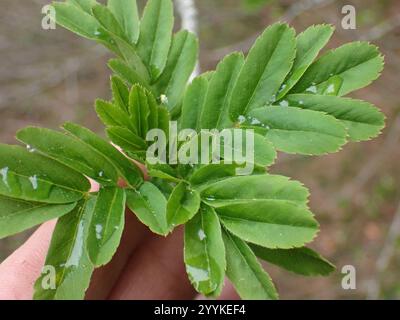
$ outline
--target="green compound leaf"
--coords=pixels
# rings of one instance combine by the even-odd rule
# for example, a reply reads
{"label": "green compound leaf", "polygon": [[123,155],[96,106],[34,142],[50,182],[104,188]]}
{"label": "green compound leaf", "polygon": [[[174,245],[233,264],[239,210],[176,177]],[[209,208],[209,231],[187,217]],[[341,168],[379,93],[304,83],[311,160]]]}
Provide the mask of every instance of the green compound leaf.
{"label": "green compound leaf", "polygon": [[232,120],[236,121],[240,116],[247,115],[249,111],[266,105],[276,94],[284,81],[292,66],[296,51],[295,44],[295,31],[285,24],[274,24],[265,31],[258,39],[250,51],[233,90],[232,97],[230,104],[230,115]]}
{"label": "green compound leaf", "polygon": [[111,260],[119,245],[124,227],[125,209],[126,194],[124,190],[116,187],[106,187],[100,189],[97,198],[96,203],[89,228],[89,233],[87,241],[87,248],[90,259],[95,266],[98,267],[106,264]]}
{"label": "green compound leaf", "polygon": [[153,86],[154,90],[160,95],[165,95],[167,102],[166,104],[169,110],[172,110],[180,104],[188,81],[195,67],[198,55],[198,42],[195,35],[184,30],[174,35],[171,46],[165,69],[159,78]]}
{"label": "green compound leaf", "polygon": [[0,195],[0,239],[13,235],[53,219],[58,218],[72,211],[75,207],[77,203],[55,205],[35,202],[28,202],[23,200],[6,197]]}
{"label": "green compound leaf", "polygon": [[207,202],[210,206],[217,207],[229,204],[248,202],[254,200],[273,200],[287,202],[292,202],[301,206],[306,206],[308,201],[309,193],[307,189],[300,183],[296,181],[292,181],[287,177],[275,175],[263,174],[260,175],[229,177],[211,184],[204,188],[201,193],[202,199]]}
{"label": "green compound leaf", "polygon": [[256,255],[260,258],[294,273],[306,276],[326,276],[335,271],[335,267],[328,261],[316,252],[306,247],[289,249],[271,249],[265,248],[255,245],[250,245],[251,248]]}
{"label": "green compound leaf", "polygon": [[347,98],[320,95],[298,94],[293,94],[286,97],[290,105],[296,107],[316,111],[320,111],[329,114],[342,122],[348,131],[349,138],[353,141],[361,141],[368,140],[379,135],[385,124],[385,116],[378,109],[368,102]]}
{"label": "green compound leaf", "polygon": [[171,167],[167,164],[151,164],[147,162],[146,165],[147,171],[148,169],[148,174],[150,177],[159,178],[173,182],[178,183],[179,183],[183,180],[179,177],[179,175],[176,169]]}
{"label": "green compound leaf", "polygon": [[139,86],[136,85],[131,88],[129,99],[129,105],[130,121],[135,129],[134,133],[141,137],[145,139],[148,132],[152,129],[158,127],[158,106],[156,101],[151,93]]}
{"label": "green compound leaf", "polygon": [[[95,266],[101,266],[110,261],[119,244],[124,224],[124,203],[155,233],[165,236],[177,225],[185,224],[185,261],[190,280],[198,291],[208,296],[217,296],[221,293],[225,272],[243,299],[276,299],[278,295],[271,280],[258,261],[256,256],[290,271],[303,275],[329,275],[335,268],[317,253],[304,247],[318,233],[318,224],[307,207],[309,193],[304,186],[285,177],[266,174],[265,168],[274,162],[276,150],[307,155],[320,155],[337,151],[349,140],[362,141],[377,136],[384,126],[384,115],[369,103],[340,97],[370,83],[378,77],[383,67],[383,59],[377,48],[365,42],[352,43],[330,51],[315,60],[332,35],[333,27],[326,25],[312,26],[296,37],[294,30],[285,24],[275,24],[264,31],[246,57],[239,53],[228,55],[218,64],[217,68],[189,81],[197,60],[199,46],[195,35],[181,30],[172,37],[174,20],[172,0],[149,0],[140,22],[136,0],[108,0],[105,6],[94,0],[71,0],[54,3],[58,24],[80,35],[103,45],[118,57],[110,60],[112,97],[110,102],[97,100],[96,109],[109,137],[129,157],[145,165],[152,182],[143,182],[142,172],[116,148],[87,129],[71,123],[65,124],[66,134],[46,129],[27,128],[18,132],[18,138],[29,145],[27,149],[0,145],[0,239],[54,218],[60,218],[53,236],[44,272],[35,284],[35,299],[83,299]],[[170,119],[178,121],[180,129],[194,129],[201,137],[200,142],[204,142],[201,129],[253,129],[255,133],[254,159],[247,156],[236,160],[231,151],[247,150],[243,146],[220,142],[219,164],[202,164],[154,165],[145,160],[149,144],[145,139],[151,129],[160,128],[168,136]],[[102,184],[99,193],[88,194],[90,186],[87,176]],[[129,183],[126,190],[117,188],[120,177]],[[56,288],[49,287],[53,269],[55,273]],[[190,140],[179,144],[179,152],[190,146]],[[250,163],[254,169],[251,175],[242,176]]]}
{"label": "green compound leaf", "polygon": [[128,43],[126,40],[111,33],[110,32],[110,36],[116,44],[120,52],[119,56],[123,56],[122,57],[126,63],[126,66],[131,69],[131,71],[138,75],[137,81],[143,81],[142,85],[148,88],[148,84],[150,81],[150,76],[146,67],[141,58],[139,57],[135,47]]}
{"label": "green compound leaf", "polygon": [[199,213],[190,221],[185,225],[185,234],[184,259],[186,266],[186,270],[192,283],[197,291],[206,295],[215,296],[220,294],[223,286],[226,266],[225,257],[225,247],[222,239],[221,228],[218,217],[212,208],[206,206],[201,208]]}
{"label": "green compound leaf", "polygon": [[106,129],[108,137],[112,140],[111,141],[120,147],[130,155],[137,155],[141,156],[145,155],[146,150],[147,146],[146,142],[140,137],[131,132],[130,130],[122,127],[110,127]]}
{"label": "green compound leaf", "polygon": [[82,141],[72,137],[67,134],[52,130],[34,127],[28,127],[17,132],[17,138],[28,145],[32,146],[39,151],[76,170],[101,183],[108,184],[117,184],[119,176],[118,172],[113,164],[105,156]]}
{"label": "green compound leaf", "polygon": [[117,76],[112,76],[111,78],[111,82],[112,94],[114,101],[114,105],[118,107],[122,112],[123,110],[126,114],[127,113],[129,112],[128,108],[129,104],[129,91],[127,87],[121,78]]}
{"label": "green compound leaf", "polygon": [[320,88],[325,86],[332,78],[337,77],[341,79],[342,83],[337,95],[342,96],[356,90],[365,87],[378,78],[383,68],[383,58],[377,47],[365,42],[354,42],[342,46],[336,49],[329,51],[316,61],[310,67],[290,93],[301,93],[306,92],[313,93],[317,93]]}
{"label": "green compound leaf", "polygon": [[166,212],[167,212],[167,200],[164,195],[157,186],[149,182],[145,182],[138,190],[127,190],[127,204],[129,209],[133,211],[141,222],[150,228],[150,230],[157,234],[165,236],[169,231]]}
{"label": "green compound leaf", "polygon": [[201,115],[201,129],[221,129],[233,126],[229,116],[229,102],[231,101],[233,88],[237,80],[240,71],[244,63],[244,56],[240,53],[234,53],[224,58],[218,65],[215,73],[210,81],[209,88]]}
{"label": "green compound leaf", "polygon": [[158,78],[165,68],[171,43],[173,24],[174,24],[173,5],[171,0],[148,0],[140,25],[140,35],[137,47],[139,53],[144,62],[148,67],[153,81]]}
{"label": "green compound leaf", "polygon": [[111,140],[111,141],[122,148],[127,151],[133,152],[142,150],[146,150],[147,146],[146,141],[137,135],[127,128],[115,126],[111,126],[106,129],[107,134]]}
{"label": "green compound leaf", "polygon": [[[52,4],[56,12],[56,22],[63,27],[83,37],[93,40],[97,40],[100,25],[96,19],[90,14],[91,10],[87,12],[80,6],[76,5],[77,1],[73,1],[76,3],[67,3],[55,2]],[[86,10],[90,8],[85,6]]]}
{"label": "green compound leaf", "polygon": [[220,132],[211,131],[209,132],[202,129],[200,133],[192,136],[185,142],[180,145],[179,152],[180,160],[184,156],[188,158],[192,163],[196,163],[201,160],[202,163],[211,163],[216,161],[221,162],[221,158],[227,164],[231,163],[246,164],[241,171],[238,167],[238,175],[247,175],[252,173],[255,167],[265,167],[270,165],[274,162],[277,155],[274,146],[263,136],[248,130],[234,129],[225,129]]}
{"label": "green compound leaf", "polygon": [[[231,177],[238,175],[237,169],[243,168],[245,165],[239,165],[235,163],[230,164],[226,164],[222,162],[219,164],[214,164],[204,165],[195,170],[192,174],[189,179],[190,183],[198,190],[202,190],[206,188],[210,185],[226,178]],[[265,169],[263,168],[256,167],[253,174],[258,174],[265,173]]]}
{"label": "green compound leaf", "polygon": [[333,117],[320,112],[295,108],[283,107],[271,107],[260,108],[252,111],[249,115],[251,119],[250,123],[258,122],[260,127],[266,129],[266,136],[278,150],[288,153],[295,153],[309,155],[321,155],[338,151],[346,142],[346,137],[347,133],[344,125]]}
{"label": "green compound leaf", "polygon": [[98,4],[97,4],[92,7],[92,13],[93,15],[102,26],[106,30],[112,34],[117,36],[121,38],[124,38],[124,32],[116,19],[110,9],[102,5]]}
{"label": "green compound leaf", "polygon": [[75,137],[103,155],[112,163],[118,171],[121,176],[126,180],[131,187],[135,187],[139,185],[143,180],[143,176],[141,170],[135,165],[131,162],[119,151],[108,142],[104,140],[99,137],[94,133],[88,129],[72,123],[67,123],[62,127],[68,132]]}
{"label": "green compound leaf", "polygon": [[95,109],[98,116],[105,126],[121,126],[134,129],[133,125],[129,122],[129,115],[126,111],[121,109],[117,104],[113,104],[103,100],[97,99],[95,105]]}
{"label": "green compound leaf", "polygon": [[68,2],[69,2],[80,8],[89,14],[93,13],[92,12],[92,10],[93,6],[98,2],[95,0],[68,0]]}
{"label": "green compound leaf", "polygon": [[296,37],[296,49],[297,47],[296,56],[293,66],[285,82],[275,100],[279,100],[285,96],[296,84],[307,70],[317,56],[320,51],[328,42],[334,31],[334,27],[327,25],[316,25],[310,27]]}
{"label": "green compound leaf", "polygon": [[23,200],[56,204],[73,203],[83,198],[85,193],[89,191],[90,187],[90,183],[84,176],[60,163],[37,153],[34,149],[30,149],[31,152],[24,148],[18,146],[0,145],[0,195],[16,198]]}
{"label": "green compound leaf", "polygon": [[171,194],[168,200],[167,207],[167,218],[168,226],[172,229],[180,225],[184,224],[193,218],[193,217],[199,210],[201,201],[199,193],[195,190],[191,190],[189,186],[185,182],[180,182],[174,189]]}
{"label": "green compound leaf", "polygon": [[141,71],[135,69],[130,66],[125,62],[120,59],[111,59],[108,63],[109,68],[117,75],[121,78],[130,86],[137,84],[139,84],[149,90],[151,90],[151,88],[148,84],[147,82],[146,75],[141,74]]}
{"label": "green compound leaf", "polygon": [[171,118],[170,114],[166,108],[167,107],[160,105],[162,106],[158,106],[158,128],[163,131],[166,135],[167,137],[169,134],[169,126]]}
{"label": "green compound leaf", "polygon": [[268,248],[280,248],[287,249],[295,247],[300,247],[309,242],[311,242],[318,232],[318,224],[310,211],[303,206],[299,206],[288,201],[276,200],[249,200],[248,202],[227,204],[223,206],[216,208],[217,213],[220,217],[224,225],[230,232],[244,240]]}
{"label": "green compound leaf", "polygon": [[[255,132],[251,135],[248,135],[248,130],[228,129],[224,129],[222,133],[230,131],[233,138],[233,143],[227,143],[223,138],[219,144],[221,151],[221,156],[227,164],[234,162],[241,163],[245,161],[263,167],[272,165],[275,161],[277,154],[273,144],[263,136]],[[242,141],[242,146],[238,145],[238,141]]]}
{"label": "green compound leaf", "polygon": [[130,43],[134,44],[138,41],[139,35],[139,18],[136,0],[108,0],[107,5],[109,9],[113,14],[119,23],[126,37]]}
{"label": "green compound leaf", "polygon": [[[89,284],[94,267],[90,261],[86,249],[86,241],[88,234],[88,229],[95,203],[95,197],[89,200],[80,202],[72,212],[59,219],[52,237],[43,272],[34,285],[35,290],[34,299],[39,300],[79,300],[83,299]],[[55,270],[55,287],[52,287],[49,279]]]}
{"label": "green compound leaf", "polygon": [[227,266],[226,273],[238,293],[242,299],[253,300],[273,300],[278,299],[278,295],[270,277],[264,270],[254,254],[246,243],[228,232],[224,231],[223,234],[223,238],[226,250],[226,258]]}
{"label": "green compound leaf", "polygon": [[200,118],[204,107],[209,83],[206,76],[202,75],[194,79],[192,83],[188,87],[185,94],[183,101],[182,110],[182,114],[180,120],[180,129],[186,129],[190,128],[198,131],[203,128],[201,128]]}

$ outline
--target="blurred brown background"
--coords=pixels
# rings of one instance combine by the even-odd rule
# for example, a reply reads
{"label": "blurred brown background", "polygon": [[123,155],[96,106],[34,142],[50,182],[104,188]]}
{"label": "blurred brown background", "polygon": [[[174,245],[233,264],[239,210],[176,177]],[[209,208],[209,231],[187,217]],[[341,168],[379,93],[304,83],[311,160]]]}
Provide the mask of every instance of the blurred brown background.
{"label": "blurred brown background", "polygon": [[[386,68],[380,79],[367,88],[357,92],[351,96],[370,101],[381,108],[387,116],[387,127],[379,138],[369,142],[347,145],[341,153],[317,158],[282,155],[272,171],[299,179],[311,190],[311,206],[321,224],[321,233],[312,245],[337,265],[338,271],[329,278],[304,278],[267,266],[283,298],[307,299],[400,298],[400,171],[399,167],[400,153],[400,0],[362,0],[352,1],[330,0],[195,0],[198,16],[202,72],[213,68],[222,55],[233,50],[246,50],[256,35],[268,25],[279,20],[289,21],[299,33],[311,24],[328,23],[335,25],[337,30],[328,47],[336,47],[346,42],[364,39],[379,45],[386,58]],[[45,31],[41,27],[41,9],[48,0],[1,0],[0,23],[0,116],[3,122],[0,128],[0,143],[15,143],[14,135],[17,130],[27,125],[37,125],[55,128],[68,119],[102,133],[102,128],[94,113],[93,102],[96,97],[109,98],[109,71],[106,66],[108,54],[105,50],[60,28]],[[344,30],[341,26],[341,8],[348,3],[354,5],[357,11],[357,30]],[[357,270],[357,290],[343,290],[341,286],[341,267],[352,264]],[[29,233],[0,241],[0,262],[27,238]]]}

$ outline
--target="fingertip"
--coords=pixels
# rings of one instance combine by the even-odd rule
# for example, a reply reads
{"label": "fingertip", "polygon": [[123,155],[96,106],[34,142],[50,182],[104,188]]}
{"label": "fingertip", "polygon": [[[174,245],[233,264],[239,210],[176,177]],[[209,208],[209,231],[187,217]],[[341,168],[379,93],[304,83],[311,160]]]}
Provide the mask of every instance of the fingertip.
{"label": "fingertip", "polygon": [[19,248],[5,260],[0,265],[0,300],[20,300],[31,299],[33,294],[33,285],[35,281],[39,276],[45,261],[46,255],[54,228],[57,220],[53,220],[45,223]]}

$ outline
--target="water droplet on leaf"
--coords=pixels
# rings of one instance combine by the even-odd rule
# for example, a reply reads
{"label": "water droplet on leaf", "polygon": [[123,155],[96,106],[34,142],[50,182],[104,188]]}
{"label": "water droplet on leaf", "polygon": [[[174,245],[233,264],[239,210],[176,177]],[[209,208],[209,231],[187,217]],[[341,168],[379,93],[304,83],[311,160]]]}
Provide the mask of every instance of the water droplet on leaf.
{"label": "water droplet on leaf", "polygon": [[238,118],[239,124],[243,124],[246,120],[246,117],[242,115],[241,114]]}
{"label": "water droplet on leaf", "polygon": [[280,106],[284,107],[288,107],[289,105],[288,101],[284,100],[280,102]]}
{"label": "water droplet on leaf", "polygon": [[188,273],[192,279],[193,282],[198,283],[200,282],[209,280],[209,272],[206,270],[190,266],[191,265],[187,265],[186,267]]}
{"label": "water droplet on leaf", "polygon": [[204,230],[200,229],[198,232],[198,236],[201,241],[202,241],[206,238],[206,234],[205,234]]}
{"label": "water droplet on leaf", "polygon": [[37,175],[36,175],[29,177],[29,179],[31,183],[34,190],[37,190],[38,186]]}
{"label": "water droplet on leaf", "polygon": [[102,237],[103,226],[101,224],[97,224],[95,227],[96,235],[96,237],[99,241]]}
{"label": "water droplet on leaf", "polygon": [[8,172],[9,168],[7,167],[5,167],[0,170],[0,174],[2,175],[2,180],[4,184],[8,187]]}
{"label": "water droplet on leaf", "polygon": [[306,89],[306,92],[308,92],[316,94],[317,92],[317,87],[314,85],[310,86],[310,87]]}

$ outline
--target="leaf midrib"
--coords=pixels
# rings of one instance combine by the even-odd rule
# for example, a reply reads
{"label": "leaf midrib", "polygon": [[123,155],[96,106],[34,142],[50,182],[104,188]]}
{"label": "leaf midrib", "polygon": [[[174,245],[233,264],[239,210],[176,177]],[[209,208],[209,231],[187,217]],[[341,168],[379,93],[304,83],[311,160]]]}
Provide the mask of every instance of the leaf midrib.
{"label": "leaf midrib", "polygon": [[[38,177],[37,175],[37,181],[58,187],[61,189],[65,189],[71,191],[82,194],[82,195],[86,193],[85,191],[74,189],[70,187],[62,185],[59,184],[49,180],[45,180],[41,177]],[[9,172],[13,173],[13,175],[24,178],[28,180],[32,176],[29,176],[17,173],[14,170],[10,169],[9,168]],[[30,200],[22,199],[21,200],[29,201]],[[73,202],[75,201],[70,201]]]}
{"label": "leaf midrib", "polygon": [[301,130],[295,129],[290,129],[272,128],[267,132],[267,136],[269,132],[274,131],[281,131],[279,132],[286,131],[292,132],[307,133],[312,133],[320,135],[325,136],[333,137],[339,139],[345,139],[345,136],[341,136],[335,135],[332,133],[328,133],[317,131],[308,130],[302,129]]}
{"label": "leaf midrib", "polygon": [[155,222],[156,222],[157,226],[161,232],[162,233],[164,233],[165,230],[164,229],[161,225],[161,223],[158,219],[157,213],[153,206],[151,204],[147,197],[143,196],[141,192],[139,191],[137,191],[138,194],[141,198],[145,204],[147,209],[148,209],[153,217]]}
{"label": "leaf midrib", "polygon": [[[329,80],[331,77],[336,76],[340,76],[352,70],[353,69],[357,68],[362,65],[366,63],[379,57],[379,53],[377,53],[374,57],[370,58],[367,60],[365,60],[339,73],[332,75],[334,76],[329,76],[329,77],[317,83],[315,83],[315,85],[319,85]],[[331,55],[333,55],[335,51],[331,51]],[[322,57],[316,63],[321,61]],[[301,92],[305,92],[306,88]],[[327,56],[325,56],[325,59],[327,59]],[[308,86],[310,84],[309,82]]]}
{"label": "leaf midrib", "polygon": [[307,229],[315,230],[317,227],[301,225],[294,224],[272,223],[262,221],[246,219],[237,217],[234,217],[228,216],[218,213],[219,216],[223,219],[238,221],[242,221],[247,222],[264,224],[268,225],[279,226],[285,226],[294,228]]}
{"label": "leaf midrib", "polygon": [[[89,38],[98,41],[96,40],[103,41],[101,40],[96,38],[91,35],[90,35],[83,29],[78,25],[70,19],[66,19],[71,25],[83,35],[84,35]],[[83,10],[82,9],[82,14],[83,14],[91,18],[93,18]],[[65,26],[64,26],[60,21],[56,22],[62,24],[65,28],[70,29]],[[79,10],[76,6],[70,5],[78,9]],[[96,22],[97,24],[97,21]]]}
{"label": "leaf midrib", "polygon": [[[87,205],[87,201],[86,200],[82,206],[81,206],[79,210],[77,222],[74,232],[73,240],[69,242],[71,243],[70,248],[68,253],[67,258],[63,263],[65,264],[71,257],[72,251],[73,253],[75,243],[79,229],[80,226],[79,225],[81,221]],[[62,268],[61,274],[60,277],[59,284],[61,284],[63,283],[67,267],[64,265]],[[57,295],[57,291],[55,291],[54,294],[55,297]]]}
{"label": "leaf midrib", "polygon": [[[108,207],[108,211],[106,217],[106,221],[104,227],[104,235],[101,239],[100,243],[100,247],[104,246],[104,242],[105,244],[108,240],[108,238],[106,242],[105,239],[106,231],[108,230],[108,226],[111,219],[111,213],[117,198],[118,192],[119,192],[118,188],[114,188],[113,193],[113,197]],[[110,238],[112,235],[111,233],[111,235]]]}
{"label": "leaf midrib", "polygon": [[75,202],[70,202],[72,203],[60,204],[61,205],[51,204],[45,203],[30,207],[22,210],[16,211],[9,213],[6,215],[0,215],[0,220],[4,220],[7,219],[12,218],[15,216],[19,216],[29,211],[36,210],[40,209],[47,206],[51,207],[52,206],[61,206],[65,205],[66,206],[74,203]]}
{"label": "leaf midrib", "polygon": [[[212,283],[213,282],[211,278],[212,277],[210,259],[208,249],[208,238],[210,238],[206,235],[203,247],[204,247],[206,257],[207,269],[209,275],[208,284],[210,288]],[[201,217],[201,227],[204,232],[206,232],[205,228],[204,227],[204,219],[203,212],[200,212]],[[202,242],[201,239],[200,241]]]}
{"label": "leaf midrib", "polygon": [[[157,68],[156,64],[155,66],[153,60],[154,58],[155,48],[157,44],[159,28],[160,28],[160,24],[161,12],[162,2],[160,1],[158,6],[157,9],[157,17],[156,28],[154,36],[152,40],[153,44],[151,48],[150,62],[150,66],[153,66]],[[150,70],[150,74],[151,72],[153,70]],[[158,71],[159,73],[159,70]]]}
{"label": "leaf midrib", "polygon": [[259,277],[258,272],[256,272],[250,264],[248,260],[244,255],[233,239],[229,231],[224,232],[226,233],[226,234],[229,238],[231,242],[234,246],[236,250],[239,254],[241,258],[245,261],[247,266],[248,266],[252,273],[255,277],[263,289],[267,294],[269,296],[270,296],[263,283],[262,279]]}
{"label": "leaf midrib", "polygon": [[173,67],[173,71],[170,76],[168,80],[168,83],[165,89],[165,93],[166,95],[169,91],[173,83],[172,79],[174,79],[176,75],[177,71],[177,68],[176,68],[179,63],[183,58],[182,59],[183,54],[182,54],[187,45],[187,41],[189,36],[189,33],[186,33],[185,38],[182,45],[181,50],[179,50],[180,53],[176,62]]}
{"label": "leaf midrib", "polygon": [[[275,53],[283,38],[283,36],[281,36],[276,44],[270,57],[264,68],[263,72],[262,73],[257,81],[257,83],[253,90],[252,94],[247,103],[244,110],[243,109],[243,114],[247,114],[249,110],[249,106],[253,99],[261,83],[261,79],[262,79],[264,75],[266,70],[270,64],[272,58],[275,54]],[[243,72],[245,65],[244,65],[241,72]],[[286,29],[283,33],[283,34],[286,33],[287,30]],[[293,65],[293,60],[292,63]]]}

